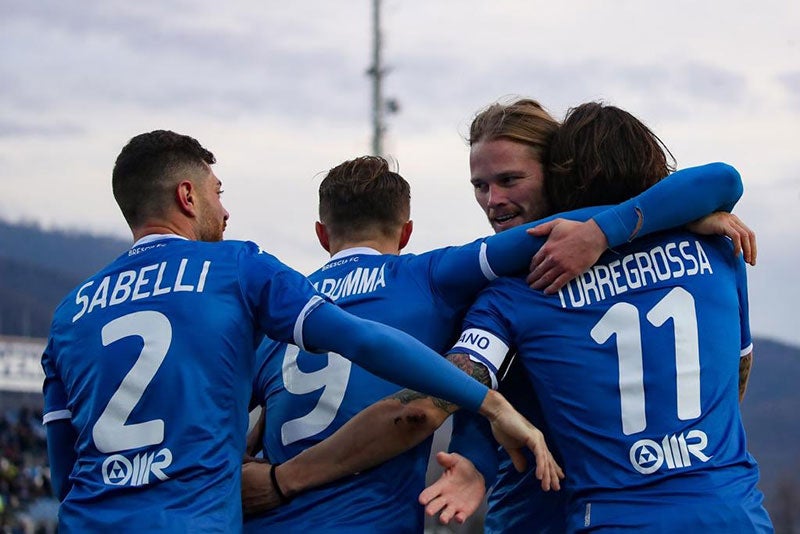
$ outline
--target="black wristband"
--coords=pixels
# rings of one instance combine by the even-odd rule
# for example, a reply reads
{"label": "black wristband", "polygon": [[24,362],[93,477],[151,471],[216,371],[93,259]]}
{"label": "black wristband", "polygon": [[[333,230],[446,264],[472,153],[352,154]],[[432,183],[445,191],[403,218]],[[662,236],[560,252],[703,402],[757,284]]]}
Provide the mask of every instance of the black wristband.
{"label": "black wristband", "polygon": [[284,494],[281,489],[277,481],[275,472],[276,468],[279,464],[276,463],[271,465],[269,473],[272,485],[279,500],[282,505],[289,503],[291,499]]}

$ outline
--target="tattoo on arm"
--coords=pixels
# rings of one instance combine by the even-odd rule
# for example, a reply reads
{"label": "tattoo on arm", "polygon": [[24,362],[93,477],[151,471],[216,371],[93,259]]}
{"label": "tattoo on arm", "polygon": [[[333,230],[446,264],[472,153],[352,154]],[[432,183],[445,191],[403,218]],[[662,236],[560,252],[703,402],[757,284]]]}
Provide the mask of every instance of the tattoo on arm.
{"label": "tattoo on arm", "polygon": [[[446,358],[460,369],[476,380],[491,387],[491,380],[488,369],[482,364],[470,360],[469,356],[465,354],[451,354]],[[459,407],[451,402],[411,390],[404,389],[390,397],[399,400],[404,406],[415,400],[430,398],[432,403],[439,409],[448,415],[454,413]],[[399,418],[394,421],[399,423]]]}
{"label": "tattoo on arm", "polygon": [[489,371],[485,365],[471,360],[467,354],[451,354],[447,356],[448,360],[477,381],[489,387],[492,385]]}
{"label": "tattoo on arm", "polygon": [[406,405],[413,401],[423,399],[430,398],[432,403],[438,408],[449,415],[457,410],[458,406],[445,400],[429,396],[429,395],[406,389],[391,396],[391,398],[397,399],[404,405]]}
{"label": "tattoo on arm", "polygon": [[752,367],[752,361],[753,355],[752,352],[740,358],[739,367],[739,402],[742,402],[744,397],[749,379],[750,372]]}

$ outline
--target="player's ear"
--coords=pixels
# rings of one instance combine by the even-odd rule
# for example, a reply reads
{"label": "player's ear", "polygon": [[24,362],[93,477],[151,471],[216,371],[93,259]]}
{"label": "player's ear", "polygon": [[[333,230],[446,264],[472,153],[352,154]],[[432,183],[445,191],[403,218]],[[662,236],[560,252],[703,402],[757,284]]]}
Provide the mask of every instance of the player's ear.
{"label": "player's ear", "polygon": [[329,237],[326,226],[318,220],[315,224],[315,229],[320,245],[328,252],[330,252],[330,248]]}
{"label": "player's ear", "polygon": [[187,180],[183,180],[177,185],[175,193],[176,201],[180,210],[187,215],[191,216],[195,216],[196,212],[195,198],[196,192],[191,181]]}
{"label": "player's ear", "polygon": [[408,243],[410,239],[411,235],[413,231],[413,222],[414,221],[410,220],[403,224],[401,231],[399,245],[399,250],[402,250]]}

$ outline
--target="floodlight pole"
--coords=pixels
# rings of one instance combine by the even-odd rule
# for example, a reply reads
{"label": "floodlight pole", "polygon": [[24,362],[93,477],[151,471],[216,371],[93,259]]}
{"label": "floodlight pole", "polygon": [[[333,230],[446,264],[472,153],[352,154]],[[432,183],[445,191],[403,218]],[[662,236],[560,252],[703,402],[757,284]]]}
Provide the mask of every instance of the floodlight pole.
{"label": "floodlight pole", "polygon": [[381,39],[380,16],[381,0],[373,0],[373,62],[367,73],[372,79],[372,110],[373,119],[372,154],[378,156],[383,156],[383,137],[385,129],[384,122],[384,114],[385,108],[382,91],[382,80],[385,73],[381,61]]}

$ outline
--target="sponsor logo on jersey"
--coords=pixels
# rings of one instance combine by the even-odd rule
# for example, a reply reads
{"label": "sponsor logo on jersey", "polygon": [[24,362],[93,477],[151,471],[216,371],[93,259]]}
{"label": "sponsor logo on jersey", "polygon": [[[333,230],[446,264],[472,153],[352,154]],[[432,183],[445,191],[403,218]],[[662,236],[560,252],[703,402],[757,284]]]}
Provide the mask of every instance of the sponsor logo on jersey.
{"label": "sponsor logo on jersey", "polygon": [[128,252],[128,256],[134,256],[145,252],[155,248],[159,248],[167,246],[163,243],[156,243],[149,245],[136,247],[129,250]]}
{"label": "sponsor logo on jersey", "polygon": [[708,443],[707,435],[703,431],[695,429],[685,434],[668,434],[663,437],[660,443],[650,439],[642,439],[633,444],[629,452],[629,459],[634,469],[642,474],[652,474],[663,467],[670,470],[688,467],[692,465],[694,461],[707,462],[711,457],[703,453]]}
{"label": "sponsor logo on jersey", "polygon": [[168,448],[164,448],[156,453],[148,452],[136,454],[131,460],[122,455],[116,454],[107,457],[102,466],[102,472],[104,483],[108,485],[121,486],[141,486],[150,484],[152,475],[162,481],[170,478],[162,471],[172,464],[172,453]]}

